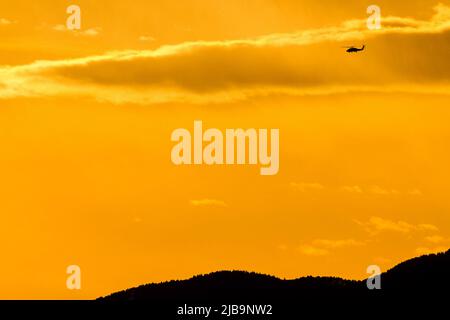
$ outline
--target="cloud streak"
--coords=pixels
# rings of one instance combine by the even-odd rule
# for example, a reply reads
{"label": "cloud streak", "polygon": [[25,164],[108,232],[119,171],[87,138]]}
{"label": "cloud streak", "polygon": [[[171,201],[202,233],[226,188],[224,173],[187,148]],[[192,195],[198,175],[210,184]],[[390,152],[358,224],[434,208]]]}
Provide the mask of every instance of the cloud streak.
{"label": "cloud streak", "polygon": [[419,231],[428,232],[433,232],[438,231],[437,227],[431,224],[413,224],[403,221],[395,221],[375,216],[373,216],[366,222],[354,221],[361,226],[369,233],[373,235],[378,234],[382,232],[393,232],[397,233],[406,234]]}
{"label": "cloud streak", "polygon": [[12,21],[8,19],[4,18],[0,18],[0,25],[10,25],[15,23],[15,21]]}
{"label": "cloud streak", "polygon": [[190,204],[193,206],[200,207],[226,207],[226,203],[224,201],[215,199],[201,199],[199,200],[190,200]]}
{"label": "cloud streak", "polygon": [[[449,94],[449,66],[447,53],[450,49],[450,7],[440,5],[435,8],[435,15],[429,20],[418,20],[411,18],[387,17],[382,20],[382,30],[372,31],[366,29],[365,20],[346,21],[339,26],[300,31],[291,33],[271,34],[255,38],[221,41],[199,41],[163,46],[154,50],[132,50],[106,53],[102,55],[82,58],[52,61],[39,61],[26,65],[0,68],[0,98],[79,95],[119,103],[133,102],[138,103],[180,102],[203,103],[233,101],[274,94],[292,95],[319,94],[360,91],[389,92],[393,91]],[[369,55],[348,56],[339,46],[355,41],[367,43],[371,50]]]}
{"label": "cloud streak", "polygon": [[304,244],[299,247],[299,250],[302,254],[312,256],[322,256],[330,254],[332,250],[345,248],[350,247],[355,247],[364,246],[365,242],[352,239],[341,239],[337,240],[323,239],[315,239],[309,244]]}
{"label": "cloud streak", "polygon": [[54,31],[71,33],[72,34],[76,36],[83,36],[94,37],[100,34],[101,30],[99,27],[91,28],[84,30],[71,30],[66,27],[66,26],[59,24],[57,25],[56,25],[52,28]]}
{"label": "cloud streak", "polygon": [[325,189],[325,188],[322,184],[318,183],[314,183],[296,182],[291,182],[290,185],[294,190],[297,190],[301,192],[304,192],[316,190],[316,191]]}

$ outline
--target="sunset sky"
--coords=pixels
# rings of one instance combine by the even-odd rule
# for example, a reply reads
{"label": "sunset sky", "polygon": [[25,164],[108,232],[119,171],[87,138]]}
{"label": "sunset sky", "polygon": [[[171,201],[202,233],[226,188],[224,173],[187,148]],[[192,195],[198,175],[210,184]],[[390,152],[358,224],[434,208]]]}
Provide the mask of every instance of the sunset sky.
{"label": "sunset sky", "polygon": [[[450,248],[450,1],[428,0],[402,1],[274,0],[109,1],[1,0],[0,5],[0,231],[0,299],[69,299],[92,298],[145,283],[187,278],[197,274],[226,269],[237,269],[271,274],[285,279],[310,275],[328,275],[354,279],[365,279],[367,265],[376,264],[384,271],[407,258]],[[178,128],[193,129],[193,120],[202,120],[205,128],[280,128],[280,170],[276,176],[260,176],[258,166],[175,166],[171,161],[171,132]],[[80,291],[66,289],[67,265],[80,265],[83,285]],[[81,7],[81,31],[66,30],[67,6],[75,3]],[[373,3],[381,7],[381,30],[368,30],[366,8]],[[366,44],[365,52],[347,55],[344,46]]]}

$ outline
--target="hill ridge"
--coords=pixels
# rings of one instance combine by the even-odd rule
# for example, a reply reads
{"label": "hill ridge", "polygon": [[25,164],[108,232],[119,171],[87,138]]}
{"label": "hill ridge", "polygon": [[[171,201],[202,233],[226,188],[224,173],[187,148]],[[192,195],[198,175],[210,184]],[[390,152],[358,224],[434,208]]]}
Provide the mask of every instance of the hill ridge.
{"label": "hill ridge", "polygon": [[[251,297],[255,299],[268,298],[286,299],[291,296],[325,295],[338,293],[348,293],[357,295],[371,291],[383,291],[381,290],[368,290],[366,286],[366,280],[352,280],[331,276],[308,276],[292,279],[282,279],[273,275],[257,273],[252,271],[236,270],[220,270],[209,273],[196,275],[190,278],[181,280],[170,280],[157,283],[150,283],[116,292],[98,299],[105,301],[122,301],[145,300],[167,301],[174,299],[182,301],[195,300],[204,301],[215,300],[238,299]],[[381,274],[382,288],[386,291],[399,291],[412,292],[422,290],[431,290],[436,292],[450,284],[450,277],[447,271],[450,270],[450,249],[445,252],[424,255],[406,260],[389,269]]]}

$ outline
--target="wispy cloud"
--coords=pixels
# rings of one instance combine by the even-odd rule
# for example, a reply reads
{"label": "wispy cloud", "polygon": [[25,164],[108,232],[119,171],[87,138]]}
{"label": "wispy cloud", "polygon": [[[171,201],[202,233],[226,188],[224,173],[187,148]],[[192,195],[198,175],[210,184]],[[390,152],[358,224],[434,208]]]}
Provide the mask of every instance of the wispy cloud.
{"label": "wispy cloud", "polygon": [[439,235],[431,235],[433,236],[429,236],[425,237],[425,240],[428,242],[436,244],[450,242],[450,239],[445,238]]}
{"label": "wispy cloud", "polygon": [[354,247],[361,246],[365,245],[365,242],[352,239],[342,239],[338,240],[322,239],[315,239],[311,243],[299,245],[299,250],[302,254],[314,256],[323,256],[331,253],[335,249],[339,249],[347,247]]}
{"label": "wispy cloud", "polygon": [[207,206],[222,207],[226,207],[226,203],[224,201],[215,199],[202,199],[198,200],[190,200],[190,204],[193,206],[200,206],[198,207]]}
{"label": "wispy cloud", "polygon": [[328,255],[330,252],[328,250],[320,248],[310,245],[301,245],[299,248],[299,250],[302,254],[312,256],[321,256]]}
{"label": "wispy cloud", "polygon": [[10,25],[16,23],[16,21],[14,21],[4,18],[0,18],[0,25]]}
{"label": "wispy cloud", "polygon": [[330,249],[347,247],[360,246],[364,245],[365,243],[361,241],[359,241],[352,239],[335,240],[323,239],[317,239],[312,242],[314,246],[319,246],[321,247]]}
{"label": "wispy cloud", "polygon": [[423,195],[422,191],[418,189],[412,189],[414,190],[409,190],[407,193],[410,195],[420,196]]}
{"label": "wispy cloud", "polygon": [[398,190],[392,189],[386,189],[376,185],[369,187],[369,192],[373,194],[380,195],[398,194],[399,193]]}
{"label": "wispy cloud", "polygon": [[321,184],[319,183],[315,183],[297,182],[291,182],[290,184],[291,188],[292,188],[301,192],[305,192],[315,190],[322,190],[326,188]]}
{"label": "wispy cloud", "polygon": [[403,221],[395,221],[375,216],[373,216],[366,222],[362,222],[355,220],[355,222],[361,226],[369,233],[373,235],[382,232],[396,232],[404,234],[410,233],[416,231],[432,231],[430,232],[438,231],[438,229],[435,225],[429,224],[413,224]]}
{"label": "wispy cloud", "polygon": [[416,249],[416,253],[420,255],[425,254],[435,253],[447,251],[450,245],[450,238],[438,234],[434,234],[432,235],[426,236],[424,239],[426,243],[426,244],[420,246]]}
{"label": "wispy cloud", "polygon": [[[384,17],[382,30],[368,31],[363,20],[347,21],[338,26],[287,33],[271,34],[255,38],[220,41],[197,41],[163,46],[154,50],[133,50],[113,52],[83,58],[51,61],[39,61],[26,65],[0,68],[0,98],[44,96],[86,96],[118,103],[132,102],[141,103],[151,103],[181,101],[195,103],[205,103],[241,100],[257,96],[274,94],[295,95],[323,94],[358,91],[436,93],[449,94],[448,74],[450,66],[447,53],[450,49],[450,7],[440,5],[435,8],[435,15],[428,20],[396,17]],[[371,42],[371,54],[350,57],[339,49],[345,42]],[[388,54],[394,45],[397,52],[407,52],[408,59],[398,59],[397,55]],[[94,28],[78,33],[87,36],[97,36],[101,29]],[[437,41],[442,45],[439,51],[433,51],[431,60],[429,46]],[[62,32],[61,25],[55,29]],[[419,64],[421,68],[410,68]],[[420,39],[421,46],[416,45]]]}
{"label": "wispy cloud", "polygon": [[98,27],[86,29],[76,30],[71,30],[69,29],[65,26],[61,24],[57,24],[59,25],[55,25],[52,29],[59,32],[66,32],[71,33],[76,36],[85,36],[94,37],[100,34],[101,30],[102,29]]}
{"label": "wispy cloud", "polygon": [[356,186],[358,185],[354,186],[342,186],[340,189],[341,191],[351,193],[363,193],[363,191],[360,186]]}
{"label": "wispy cloud", "polygon": [[355,185],[353,186],[344,186],[340,187],[340,191],[349,193],[362,194],[362,193],[376,195],[380,196],[399,195],[422,196],[422,191],[418,189],[406,190],[401,190],[383,187],[377,185],[367,186],[361,186]]}
{"label": "wispy cloud", "polygon": [[138,39],[143,42],[151,42],[157,40],[154,37],[145,35],[143,35],[138,38]]}

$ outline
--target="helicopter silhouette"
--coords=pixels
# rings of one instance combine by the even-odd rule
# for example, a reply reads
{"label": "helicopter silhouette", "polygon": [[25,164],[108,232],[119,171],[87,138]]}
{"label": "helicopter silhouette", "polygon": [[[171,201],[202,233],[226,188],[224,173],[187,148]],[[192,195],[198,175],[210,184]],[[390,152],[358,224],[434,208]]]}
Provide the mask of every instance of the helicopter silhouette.
{"label": "helicopter silhouette", "polygon": [[358,48],[353,46],[347,47],[345,47],[343,48],[347,48],[346,52],[351,53],[362,51],[365,49],[365,45],[364,45],[360,48]]}

